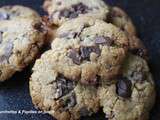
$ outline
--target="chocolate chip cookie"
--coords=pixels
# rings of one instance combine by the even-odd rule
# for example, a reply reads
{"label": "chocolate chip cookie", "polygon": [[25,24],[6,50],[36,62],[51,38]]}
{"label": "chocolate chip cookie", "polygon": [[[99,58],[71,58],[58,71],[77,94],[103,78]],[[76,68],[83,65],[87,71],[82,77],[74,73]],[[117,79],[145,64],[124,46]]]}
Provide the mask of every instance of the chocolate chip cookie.
{"label": "chocolate chip cookie", "polygon": [[[122,73],[118,76],[111,82],[108,82],[100,77],[97,78],[99,83],[95,85],[86,86],[79,83],[68,78],[64,77],[64,75],[56,71],[55,70],[55,56],[58,56],[60,54],[55,54],[55,50],[49,50],[41,56],[41,58],[37,60],[33,68],[33,73],[30,80],[30,92],[34,105],[44,111],[52,115],[59,120],[74,120],[78,119],[83,116],[89,116],[98,111],[102,107],[107,119],[110,120],[147,120],[150,111],[154,103],[155,96],[154,83],[148,67],[146,61],[140,57],[130,54],[128,54],[122,67]],[[72,62],[70,65],[72,66]]]}
{"label": "chocolate chip cookie", "polygon": [[97,19],[97,20],[93,19],[89,17],[82,17],[69,21],[65,23],[58,29],[57,33],[57,37],[52,43],[52,49],[56,51],[55,54],[59,54],[55,59],[55,69],[66,77],[79,81],[80,81],[85,84],[96,84],[97,80],[97,77],[101,77],[106,80],[110,79],[119,74],[121,66],[122,63],[126,55],[126,54],[128,47],[128,39],[123,31],[113,25]]}
{"label": "chocolate chip cookie", "polygon": [[61,74],[54,70],[54,63],[55,59],[54,52],[53,50],[49,50],[41,56],[41,58],[37,60],[33,68],[33,73],[31,77],[30,84],[30,93],[34,104],[41,109],[49,113],[59,120],[74,120],[79,118],[82,116],[88,116],[98,111],[99,107],[99,100],[97,96],[97,91],[96,87],[92,86],[86,86],[71,80],[65,77]]}
{"label": "chocolate chip cookie", "polygon": [[0,21],[0,66],[0,81],[3,81],[9,78],[17,71],[22,71],[29,63],[33,61],[39,52],[41,47],[42,47],[44,39],[44,35],[45,33],[42,27],[42,24],[40,20],[27,19],[23,18],[19,19],[18,18],[16,19],[8,20],[4,20]]}
{"label": "chocolate chip cookie", "polygon": [[0,8],[0,21],[3,20],[9,20],[17,18],[23,18],[36,19],[40,19],[40,17],[37,12],[33,10],[30,8],[18,5],[14,5],[16,6],[4,6]]}
{"label": "chocolate chip cookie", "polygon": [[107,22],[111,23],[122,29],[124,31],[128,33],[126,34],[132,35],[136,35],[136,31],[135,26],[134,26],[132,21],[128,15],[120,8],[118,7],[110,7],[110,8],[106,21]]}
{"label": "chocolate chip cookie", "polygon": [[59,26],[60,25],[65,22],[71,19],[76,18],[80,16],[90,16],[94,18],[103,19],[101,20],[106,19],[107,14],[109,9],[107,5],[101,0],[45,0],[44,7],[44,8],[48,13],[50,17],[50,21],[54,24]]}
{"label": "chocolate chip cookie", "polygon": [[136,30],[134,25],[132,21],[125,11],[124,12],[121,8],[117,7],[113,6],[115,7],[110,7],[109,12],[107,17],[106,22],[111,23],[118,27],[125,32],[126,36],[128,36],[129,42],[129,49],[131,53],[132,51],[132,53],[140,56],[146,59],[147,59],[147,51],[145,47],[141,41],[137,36]]}
{"label": "chocolate chip cookie", "polygon": [[122,71],[123,69],[122,75],[116,78],[114,84],[108,85],[104,80],[98,90],[98,94],[100,101],[100,103],[103,108],[104,113],[106,114],[106,118],[108,118],[108,120],[148,120],[149,118],[149,112],[153,106],[155,99],[155,92],[154,83],[146,61],[140,57],[133,55],[129,54],[126,59],[123,66]]}

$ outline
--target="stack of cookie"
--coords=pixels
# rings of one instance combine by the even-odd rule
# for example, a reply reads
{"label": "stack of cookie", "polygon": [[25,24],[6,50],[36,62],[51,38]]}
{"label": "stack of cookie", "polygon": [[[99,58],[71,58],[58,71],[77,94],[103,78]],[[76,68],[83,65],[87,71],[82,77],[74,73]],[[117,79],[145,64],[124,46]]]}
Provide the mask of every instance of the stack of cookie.
{"label": "stack of cookie", "polygon": [[[131,20],[124,11],[117,7],[110,7],[101,0],[45,0],[44,5],[44,10],[48,12],[48,23],[44,25],[39,15],[33,10],[21,6],[9,7],[4,7],[0,9],[0,80],[2,81],[12,76],[16,71],[20,71],[36,58],[36,56],[44,43],[46,33],[44,28],[48,27],[48,37],[51,42],[51,49],[42,54],[40,58],[36,60],[30,80],[30,92],[34,105],[38,108],[50,114],[58,120],[76,120],[83,116],[90,116],[95,113],[96,113],[102,108],[107,120],[145,120],[149,119],[149,113],[154,103],[155,93],[155,86],[147,62],[147,55],[145,47],[137,37],[135,28]],[[7,76],[9,72],[11,75]]]}
{"label": "stack of cookie", "polygon": [[30,91],[33,102],[37,107],[45,111],[50,111],[49,113],[54,116],[58,120],[76,120],[83,116],[89,116],[97,112],[102,107],[107,120],[147,120],[149,116],[149,112],[154,104],[155,93],[153,80],[146,62],[147,57],[145,48],[136,35],[136,31],[131,20],[124,11],[117,7],[110,7],[100,0],[46,0],[44,4],[44,9],[49,13],[49,20],[52,27],[53,40],[51,44],[51,49],[42,54],[41,58],[37,60],[33,68],[33,73],[30,80]]}
{"label": "stack of cookie", "polygon": [[22,71],[29,63],[33,62],[40,51],[44,42],[45,32],[46,31],[42,29],[42,22],[41,18],[38,14],[38,13],[31,9],[23,6],[19,6],[18,5],[14,6],[5,6],[0,8],[0,82],[1,82],[10,78],[14,73],[18,71]]}

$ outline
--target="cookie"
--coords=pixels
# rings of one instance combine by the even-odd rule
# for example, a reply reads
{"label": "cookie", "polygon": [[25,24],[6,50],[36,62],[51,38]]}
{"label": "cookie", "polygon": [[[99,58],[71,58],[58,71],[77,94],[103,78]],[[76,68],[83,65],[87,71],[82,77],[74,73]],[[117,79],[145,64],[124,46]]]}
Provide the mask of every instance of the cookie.
{"label": "cookie", "polygon": [[95,85],[83,85],[70,79],[65,77],[60,73],[55,70],[55,56],[60,55],[58,54],[55,55],[55,50],[50,50],[43,54],[42,54],[41,58],[37,60],[33,68],[33,73],[30,80],[30,93],[35,107],[39,108],[44,111],[50,114],[58,120],[76,120],[83,116],[89,116],[98,111],[102,107],[107,119],[110,120],[147,120],[150,111],[154,103],[155,96],[155,92],[154,83],[146,61],[140,57],[130,54],[128,54],[122,67],[122,73],[114,79],[114,81],[110,83],[99,77],[99,83]]}
{"label": "cookie", "polygon": [[40,20],[27,19],[23,19],[23,18],[20,19],[16,18],[18,19],[6,20],[0,21],[0,66],[0,81],[3,81],[9,78],[17,71],[22,71],[27,65],[33,61],[39,52],[43,44],[45,32],[42,27],[42,24]]}
{"label": "cookie", "polygon": [[45,42],[47,46],[51,47],[51,44],[55,37],[56,37],[56,33],[58,28],[58,26],[54,25],[51,23],[50,24],[49,17],[47,16],[43,16],[42,18],[45,28],[47,31],[46,38],[46,42]]}
{"label": "cookie", "polygon": [[18,5],[14,5],[16,6],[6,6],[0,7],[0,21],[3,20],[11,20],[17,18],[23,18],[36,19],[40,19],[40,17],[37,12],[33,10],[30,8]]}
{"label": "cookie", "polygon": [[61,120],[74,120],[78,119],[82,116],[88,116],[98,111],[99,107],[99,100],[97,96],[97,89],[93,86],[86,86],[68,79],[69,78],[66,78],[61,74],[54,70],[54,52],[53,50],[50,50],[43,54],[42,54],[41,58],[37,60],[33,68],[33,73],[30,80],[30,92],[34,105],[44,111],[48,112],[56,118],[56,119]]}
{"label": "cookie", "polygon": [[80,81],[85,84],[95,84],[97,81],[97,77],[99,76],[106,80],[110,79],[119,74],[121,66],[122,63],[126,55],[126,54],[128,47],[128,40],[125,34],[118,28],[113,25],[97,19],[97,20],[93,19],[89,17],[82,17],[67,22],[62,25],[57,31],[57,37],[52,43],[52,49],[56,51],[55,54],[59,54],[55,59],[55,69],[66,77],[72,79],[79,81]]}
{"label": "cookie", "polygon": [[121,8],[117,7],[110,7],[110,9],[107,17],[106,22],[111,23],[118,27],[125,32],[125,33],[128,37],[129,41],[129,49],[131,53],[132,51],[132,53],[140,56],[147,59],[147,51],[145,47],[141,41],[137,36],[136,29],[132,21],[125,11],[124,12]]}
{"label": "cookie", "polygon": [[136,31],[135,26],[134,26],[132,21],[129,16],[125,13],[126,12],[121,9],[122,8],[116,7],[110,7],[110,8],[106,21],[107,22],[111,23],[122,29],[124,31],[128,33],[126,34],[132,35],[136,35]]}
{"label": "cookie", "polygon": [[103,83],[101,87],[99,87],[98,92],[100,103],[103,108],[104,113],[106,114],[106,118],[108,118],[108,120],[148,120],[149,118],[149,112],[153,106],[154,105],[155,97],[155,86],[150,72],[147,64],[145,60],[144,60],[140,57],[133,55],[129,54],[123,66],[123,72],[121,76],[116,79],[114,84],[108,85],[103,80],[102,84]]}
{"label": "cookie", "polygon": [[45,0],[44,5],[44,10],[48,12],[50,19],[51,22],[56,25],[61,25],[65,22],[72,19],[76,18],[80,16],[92,16],[90,17],[101,19],[101,20],[106,19],[107,13],[108,15],[109,7],[101,0],[68,0]]}

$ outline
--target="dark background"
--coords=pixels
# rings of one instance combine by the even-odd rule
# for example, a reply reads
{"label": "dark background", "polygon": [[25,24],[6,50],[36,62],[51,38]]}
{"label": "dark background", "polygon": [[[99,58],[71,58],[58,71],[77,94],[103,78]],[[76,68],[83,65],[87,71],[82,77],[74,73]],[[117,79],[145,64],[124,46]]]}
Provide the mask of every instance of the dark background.
{"label": "dark background", "polygon": [[[155,78],[157,93],[157,99],[156,104],[150,115],[151,116],[150,120],[160,120],[160,102],[159,104],[160,98],[160,0],[106,0],[109,4],[114,5],[120,6],[122,8],[129,14],[137,28],[138,34],[147,48],[148,48],[150,57],[149,62],[150,67],[153,74],[154,80]],[[31,70],[31,66],[29,66],[26,70],[13,76],[13,78],[4,83],[0,83],[0,111],[9,110],[37,110],[33,107],[32,103],[31,98],[29,94],[28,84],[28,80],[30,75],[31,74],[27,72]],[[50,116],[46,114],[27,114],[29,115],[23,114],[0,114],[0,120],[52,120],[54,119]],[[0,6],[7,5],[12,5],[17,4],[24,5],[30,7],[38,11],[41,15],[45,14],[42,9],[41,6],[43,2],[43,0],[0,0]],[[104,114],[100,111],[99,113],[87,118],[82,118],[82,120],[104,120]]]}

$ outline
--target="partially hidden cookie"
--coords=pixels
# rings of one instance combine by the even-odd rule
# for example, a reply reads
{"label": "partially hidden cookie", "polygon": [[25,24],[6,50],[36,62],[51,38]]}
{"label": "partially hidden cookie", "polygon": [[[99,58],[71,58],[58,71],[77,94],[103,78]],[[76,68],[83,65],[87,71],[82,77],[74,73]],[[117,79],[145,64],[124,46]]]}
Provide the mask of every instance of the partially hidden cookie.
{"label": "partially hidden cookie", "polygon": [[61,25],[65,22],[72,19],[76,18],[80,16],[89,16],[94,18],[101,19],[101,20],[106,19],[107,15],[109,11],[109,7],[101,0],[45,0],[43,8],[48,12],[50,19],[51,22],[56,25]]}
{"label": "partially hidden cookie", "polygon": [[123,66],[123,72],[121,76],[117,77],[118,78],[114,80],[117,81],[113,84],[109,85],[102,80],[103,81],[101,85],[98,90],[98,94],[100,101],[101,106],[103,107],[103,111],[106,115],[106,118],[108,118],[108,120],[148,120],[149,118],[149,113],[152,108],[154,104],[155,98],[155,85],[150,72],[147,64],[145,60],[140,57],[130,54],[129,54]]}
{"label": "partially hidden cookie", "polygon": [[136,29],[131,19],[127,14],[127,13],[120,8],[118,7],[110,7],[110,9],[107,17],[106,22],[111,23],[118,27],[125,32],[125,33],[128,37],[129,41],[129,48],[130,52],[133,52],[131,53],[136,54],[147,59],[147,51],[141,40],[137,37],[137,34]]}
{"label": "partially hidden cookie", "polygon": [[19,18],[12,20],[6,20],[0,21],[0,66],[0,81],[3,81],[9,78],[17,71],[22,71],[28,64],[32,62],[40,51],[41,48],[44,42],[44,36],[45,32],[42,27],[42,24],[40,20],[24,19],[17,19]]}
{"label": "partially hidden cookie", "polygon": [[54,70],[54,58],[55,60],[54,52],[53,50],[49,50],[43,54],[42,55],[40,59],[36,60],[36,62],[33,68],[33,73],[30,80],[30,92],[34,105],[44,111],[48,112],[52,115],[58,120],[74,120],[78,119],[82,116],[89,116],[94,113],[96,113],[99,109],[99,100],[97,96],[97,88],[93,86],[89,86],[81,85],[81,84],[64,77],[63,75]]}
{"label": "partially hidden cookie", "polygon": [[38,13],[30,8],[23,6],[19,5],[9,6],[10,5],[6,6],[0,7],[0,21],[3,20],[10,20],[20,18],[35,19],[40,19],[40,17]]}
{"label": "partially hidden cookie", "polygon": [[110,8],[106,21],[115,25],[120,28],[124,31],[128,33],[126,34],[132,35],[136,35],[136,30],[134,25],[132,21],[129,16],[125,13],[126,12],[121,9],[122,8],[116,7],[110,7]]}

